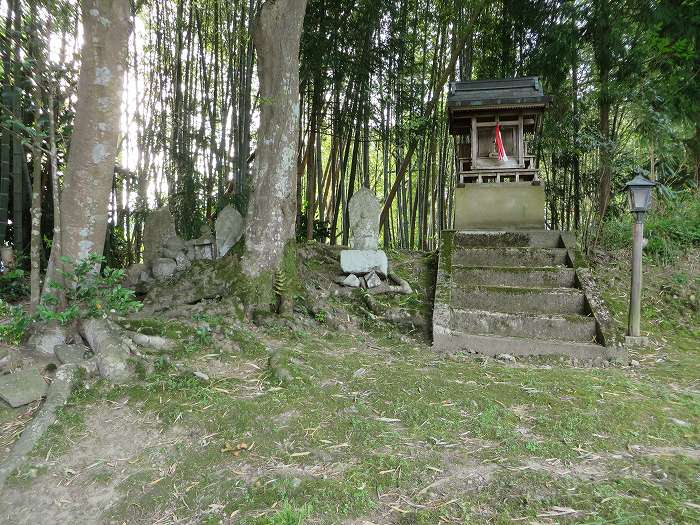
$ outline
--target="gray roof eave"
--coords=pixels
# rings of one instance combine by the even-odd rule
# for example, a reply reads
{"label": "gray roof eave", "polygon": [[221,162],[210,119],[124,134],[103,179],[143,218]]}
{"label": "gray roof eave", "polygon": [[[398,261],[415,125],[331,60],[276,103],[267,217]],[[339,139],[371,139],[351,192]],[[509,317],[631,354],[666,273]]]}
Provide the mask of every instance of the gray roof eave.
{"label": "gray roof eave", "polygon": [[461,108],[470,108],[477,109],[496,108],[499,106],[540,106],[545,107],[550,99],[546,96],[511,98],[500,98],[477,100],[459,100],[457,96],[448,97],[447,103],[447,107],[456,109]]}

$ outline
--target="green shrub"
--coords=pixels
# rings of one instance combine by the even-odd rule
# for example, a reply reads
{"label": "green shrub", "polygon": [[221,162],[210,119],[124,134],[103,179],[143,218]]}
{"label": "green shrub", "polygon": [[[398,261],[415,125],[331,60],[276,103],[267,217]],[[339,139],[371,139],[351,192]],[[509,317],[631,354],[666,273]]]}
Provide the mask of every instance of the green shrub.
{"label": "green shrub", "polygon": [[0,297],[7,301],[15,301],[29,294],[29,288],[26,281],[25,272],[21,269],[16,269],[4,273],[0,273]]}
{"label": "green shrub", "polygon": [[13,306],[0,299],[0,319],[3,319],[0,323],[0,341],[10,344],[20,344],[26,330],[31,322],[31,318],[21,306]]}
{"label": "green shrub", "polygon": [[[49,283],[50,288],[58,293],[46,295],[43,303],[37,308],[37,314],[41,320],[57,320],[64,323],[77,319],[93,317],[102,317],[109,313],[124,314],[139,310],[143,304],[136,300],[134,292],[120,285],[126,271],[107,267],[100,271],[95,271],[106,259],[102,256],[92,254],[76,263],[67,258],[61,258],[69,270],[58,270],[63,278],[63,283],[53,282]],[[64,295],[66,300],[66,307],[58,310],[59,300],[59,295]]]}
{"label": "green shrub", "polygon": [[[672,262],[678,257],[691,250],[700,247],[700,198],[697,191],[689,190],[683,192],[673,193],[666,193],[664,197],[658,201],[656,205],[645,220],[645,237],[648,241],[644,253],[658,262],[666,264]],[[631,241],[632,217],[630,213],[622,217],[617,217],[606,221],[602,231],[601,240],[601,245],[611,251],[631,247]]]}
{"label": "green shrub", "polygon": [[[68,270],[61,269],[57,270],[63,278],[63,283],[50,282],[49,286],[53,293],[47,294],[31,316],[20,307],[13,307],[0,300],[0,316],[9,319],[0,325],[0,339],[12,343],[19,342],[29,325],[36,321],[55,321],[66,324],[75,320],[93,317],[104,317],[109,313],[124,314],[139,310],[143,304],[136,300],[134,292],[121,286],[125,271],[106,267],[101,271],[96,271],[104,261],[104,257],[92,254],[76,263],[68,259],[62,259]],[[65,298],[64,307],[59,297],[61,296]]]}

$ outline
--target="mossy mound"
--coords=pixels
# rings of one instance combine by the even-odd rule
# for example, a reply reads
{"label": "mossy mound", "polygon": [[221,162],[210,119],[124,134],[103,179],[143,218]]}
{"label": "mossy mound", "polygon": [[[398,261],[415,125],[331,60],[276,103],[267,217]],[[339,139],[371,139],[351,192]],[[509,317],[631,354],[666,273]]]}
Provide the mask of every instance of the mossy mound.
{"label": "mossy mound", "polygon": [[301,289],[297,274],[296,247],[293,242],[288,243],[278,272],[266,272],[255,278],[251,278],[242,273],[241,258],[243,251],[243,241],[240,241],[226,256],[215,261],[200,260],[193,263],[191,267],[167,280],[156,284],[147,292],[144,302],[147,311],[153,313],[162,311],[184,304],[195,304],[207,299],[214,299],[224,297],[237,297],[248,312],[276,309],[281,297],[292,297]]}

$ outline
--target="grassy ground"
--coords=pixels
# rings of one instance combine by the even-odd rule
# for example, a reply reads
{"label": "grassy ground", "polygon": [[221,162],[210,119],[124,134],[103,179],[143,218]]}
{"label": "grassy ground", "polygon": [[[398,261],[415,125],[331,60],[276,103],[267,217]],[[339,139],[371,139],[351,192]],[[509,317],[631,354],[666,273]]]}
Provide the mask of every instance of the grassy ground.
{"label": "grassy ground", "polygon": [[[36,523],[36,501],[44,501],[53,514],[81,520],[87,505],[101,513],[100,521],[116,523],[365,524],[509,523],[691,523],[700,521],[700,324],[690,296],[698,285],[698,258],[684,259],[672,268],[651,268],[648,277],[644,328],[653,336],[654,347],[634,354],[635,367],[581,368],[559,361],[502,362],[459,356],[446,357],[432,353],[421,329],[398,328],[374,317],[357,297],[326,297],[313,315],[298,314],[295,321],[267,320],[262,328],[240,323],[220,314],[204,314],[186,322],[159,319],[134,321],[131,327],[180,337],[182,344],[175,354],[159,360],[155,371],[133,386],[112,387],[103,382],[79,387],[27,467],[13,477],[4,500],[16,511],[4,518],[11,523]],[[384,301],[383,308],[401,307],[426,315],[433,257],[393,253],[397,268],[419,291],[413,297]],[[596,273],[618,323],[623,326],[626,282],[623,256],[603,260]],[[269,354],[284,349],[294,380],[280,384],[266,367]],[[329,277],[319,263],[309,262],[304,275],[322,288]],[[192,371],[206,372],[208,380],[195,376]],[[90,493],[94,500],[73,504]]]}

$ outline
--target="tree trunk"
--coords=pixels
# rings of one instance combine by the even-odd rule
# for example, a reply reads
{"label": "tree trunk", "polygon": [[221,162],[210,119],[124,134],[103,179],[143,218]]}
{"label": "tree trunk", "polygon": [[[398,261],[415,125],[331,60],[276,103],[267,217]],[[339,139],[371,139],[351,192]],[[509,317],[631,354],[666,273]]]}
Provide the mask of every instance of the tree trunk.
{"label": "tree trunk", "polygon": [[306,0],[267,0],[261,7],[256,23],[253,38],[257,53],[261,106],[253,190],[249,203],[246,228],[246,252],[242,261],[244,273],[251,278],[278,269],[286,243],[294,236],[296,201],[295,187],[299,106],[299,44],[306,6]]}
{"label": "tree trunk", "polygon": [[14,5],[15,18],[14,23],[14,52],[13,79],[11,111],[15,122],[13,126],[12,153],[12,177],[13,197],[12,201],[13,217],[13,241],[17,257],[24,255],[25,242],[24,227],[24,211],[25,205],[24,198],[23,171],[26,167],[22,141],[23,132],[21,124],[23,120],[21,106],[21,96],[20,83],[23,79],[21,49],[22,14],[21,9],[21,2],[16,1]]}
{"label": "tree trunk", "polygon": [[[41,246],[42,186],[42,175],[41,177],[42,167],[41,136],[37,134],[33,139],[32,157],[33,167],[31,217],[30,255],[31,259],[30,284],[31,293],[30,296],[30,310],[33,312],[39,303],[41,290],[40,283]],[[39,132],[42,103],[41,95],[37,86],[35,117],[35,121],[36,131]]]}
{"label": "tree trunk", "polygon": [[[12,141],[9,129],[4,127],[0,132],[0,246],[4,245],[7,235],[8,215],[9,193],[11,176],[10,169],[10,163],[11,145]],[[2,100],[9,100],[10,84],[10,46],[6,44],[3,48],[3,71],[8,72],[7,74],[3,74],[2,81]],[[12,21],[12,12],[9,8],[6,15],[5,32],[6,36],[10,34]]]}
{"label": "tree trunk", "polygon": [[91,253],[102,254],[106,234],[108,205],[113,176],[121,112],[122,87],[126,64],[128,40],[131,29],[130,5],[128,0],[81,0],[84,37],[75,122],[68,159],[64,188],[61,197],[61,241],[62,255],[76,261],[84,258]]}

